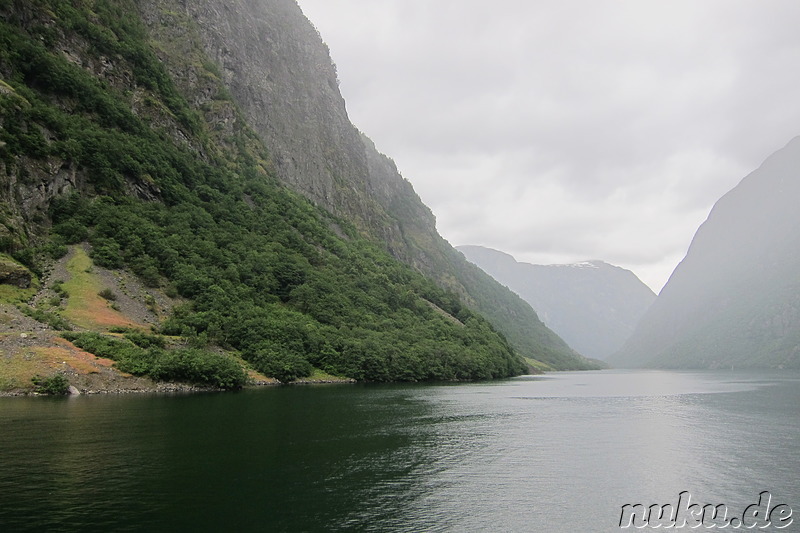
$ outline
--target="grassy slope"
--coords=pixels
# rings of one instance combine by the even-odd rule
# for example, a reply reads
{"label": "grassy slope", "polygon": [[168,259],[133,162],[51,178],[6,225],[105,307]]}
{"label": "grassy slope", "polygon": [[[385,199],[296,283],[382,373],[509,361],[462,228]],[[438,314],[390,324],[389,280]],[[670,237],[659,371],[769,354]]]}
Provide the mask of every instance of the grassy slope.
{"label": "grassy slope", "polygon": [[93,274],[93,264],[83,247],[74,247],[72,254],[66,265],[69,277],[62,286],[69,296],[63,316],[78,327],[98,331],[108,331],[112,328],[146,329],[145,325],[126,317],[120,311],[113,309],[113,303],[99,295],[100,291],[107,289],[97,275]]}
{"label": "grassy slope", "polygon": [[[134,292],[123,287],[126,272],[110,272],[95,266],[82,246],[73,246],[68,255],[53,265],[53,270],[63,275],[63,294],[67,295],[59,306],[54,307],[46,302],[53,297],[52,283],[44,287],[37,282],[31,289],[22,289],[0,283],[0,393],[30,393],[34,389],[32,378],[36,376],[47,377],[59,374],[66,376],[69,382],[80,390],[133,391],[157,390],[159,386],[153,381],[116,370],[111,359],[96,356],[79,348],[46,325],[23,315],[15,306],[25,302],[38,302],[36,307],[66,319],[76,328],[105,332],[117,328],[149,329],[139,318],[111,308],[112,303],[96,294],[102,289],[109,288],[115,293]],[[227,354],[245,368],[251,382],[261,384],[277,383],[274,379],[267,377],[253,369],[235,353]],[[343,379],[316,371],[309,381],[334,381]],[[177,344],[185,343],[185,339],[177,338],[171,340]],[[145,310],[146,302],[138,301],[140,308]],[[143,301],[142,292],[137,297]],[[120,333],[111,335],[121,338]]]}

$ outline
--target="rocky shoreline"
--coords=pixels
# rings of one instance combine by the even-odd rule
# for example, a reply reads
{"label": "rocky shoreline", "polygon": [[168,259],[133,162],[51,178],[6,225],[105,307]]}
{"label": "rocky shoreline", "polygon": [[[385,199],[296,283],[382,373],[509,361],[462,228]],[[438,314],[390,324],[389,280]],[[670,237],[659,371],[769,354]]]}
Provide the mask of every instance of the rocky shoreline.
{"label": "rocky shoreline", "polygon": [[[230,392],[222,389],[177,383],[158,383],[150,387],[126,388],[86,388],[80,389],[74,386],[70,386],[69,396],[95,395],[149,394],[185,394],[219,392]],[[353,379],[342,378],[341,379],[299,380],[284,384],[278,381],[261,381],[253,382],[243,388],[247,389],[275,386],[312,385],[335,384],[354,384],[358,382]],[[28,390],[19,390],[15,391],[0,391],[0,397],[27,397],[50,396]]]}

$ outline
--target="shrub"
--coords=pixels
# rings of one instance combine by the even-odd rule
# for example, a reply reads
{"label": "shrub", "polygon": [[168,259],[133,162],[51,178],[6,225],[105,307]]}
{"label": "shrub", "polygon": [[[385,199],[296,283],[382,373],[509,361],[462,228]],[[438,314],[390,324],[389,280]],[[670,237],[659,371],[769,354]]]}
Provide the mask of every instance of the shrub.
{"label": "shrub", "polygon": [[147,349],[153,347],[162,348],[162,349],[166,347],[166,340],[163,336],[144,333],[137,331],[125,332],[125,338],[142,348]]}
{"label": "shrub", "polygon": [[42,250],[45,254],[53,260],[57,260],[61,258],[68,254],[68,249],[66,245],[62,243],[58,242],[50,242],[43,247]]}
{"label": "shrub", "polygon": [[63,287],[63,280],[58,279],[58,280],[53,281],[50,288],[58,295],[62,298],[67,298],[69,295],[67,291]]}
{"label": "shrub", "polygon": [[121,255],[121,249],[118,243],[112,240],[103,239],[99,239],[93,246],[92,251],[90,255],[96,264],[103,267],[111,269],[119,268],[123,266],[123,261]]}
{"label": "shrub", "polygon": [[313,367],[305,358],[298,354],[290,351],[276,349],[273,347],[263,347],[249,358],[252,365],[260,372],[268,376],[274,377],[283,383],[294,381],[300,378],[309,376],[313,372]]}
{"label": "shrub", "polygon": [[56,330],[71,330],[72,328],[71,324],[66,320],[57,314],[33,308],[25,304],[21,304],[16,307],[25,314],[37,321],[43,323]]}
{"label": "shrub", "polygon": [[117,295],[110,289],[108,288],[104,288],[104,289],[98,292],[98,295],[105,299],[109,301],[114,301],[117,299]]}
{"label": "shrub", "polygon": [[241,365],[231,358],[211,352],[194,349],[184,349],[172,351],[163,351],[155,363],[151,375],[154,379],[166,381],[178,381],[217,387],[224,389],[239,389],[243,387],[246,381],[247,377]]}
{"label": "shrub", "polygon": [[65,395],[69,393],[69,382],[62,374],[57,374],[47,378],[39,376],[34,376],[31,380],[35,387],[34,391],[39,394],[56,395]]}
{"label": "shrub", "polygon": [[69,219],[61,223],[57,224],[53,227],[53,231],[64,239],[66,244],[76,244],[84,241],[88,239],[89,233],[88,229],[81,223],[74,219]]}
{"label": "shrub", "polygon": [[82,349],[100,357],[108,358],[117,361],[124,359],[134,354],[133,352],[141,349],[129,342],[117,339],[97,333],[91,332],[84,332],[82,333],[65,333],[63,337]]}
{"label": "shrub", "polygon": [[[136,375],[148,376],[159,381],[176,381],[204,385],[226,389],[239,389],[246,383],[247,376],[241,365],[232,358],[206,351],[194,349],[172,350],[164,350],[158,345],[165,341],[162,337],[140,333],[131,332],[126,335],[126,341],[94,333],[70,333],[63,336],[77,346],[97,356],[115,360],[117,369]],[[133,343],[149,344],[147,348]]]}

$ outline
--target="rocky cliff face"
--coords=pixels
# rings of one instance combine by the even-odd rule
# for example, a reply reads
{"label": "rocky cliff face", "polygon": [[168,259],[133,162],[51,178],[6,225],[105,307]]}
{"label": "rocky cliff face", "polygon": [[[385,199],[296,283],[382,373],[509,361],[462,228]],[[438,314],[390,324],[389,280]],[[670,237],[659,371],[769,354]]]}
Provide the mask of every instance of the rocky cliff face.
{"label": "rocky cliff face", "polygon": [[[470,306],[485,314],[524,356],[565,368],[585,368],[595,366],[570,349],[540,322],[531,307],[464,260],[436,231],[434,217],[388,157],[378,152],[373,143],[350,123],[338,86],[337,74],[327,48],[294,0],[195,0],[141,0],[137,5],[163,61],[193,103],[207,111],[219,108],[218,129],[223,132],[238,120],[251,126],[268,147],[270,163],[283,181],[329,211],[354,223],[361,232],[384,244],[393,255],[461,296]],[[230,109],[221,95],[228,91],[235,109]]]}
{"label": "rocky cliff face", "polygon": [[[225,2],[215,0],[183,1],[144,0],[138,4],[147,23],[157,34],[179,28],[181,32],[192,32],[208,58],[218,67],[221,80],[241,109],[248,124],[255,129],[269,147],[272,160],[279,177],[317,203],[338,214],[364,222],[370,221],[375,207],[371,206],[366,153],[359,133],[349,120],[339,91],[336,72],[326,47],[293,0],[236,0]],[[177,76],[190,84],[195,81],[176,71]],[[195,26],[187,28],[187,21]]]}
{"label": "rocky cliff face", "polygon": [[571,346],[587,356],[603,359],[618,350],[632,333],[636,325],[655,299],[655,294],[630,271],[599,261],[562,265],[536,265],[518,262],[511,256],[502,252],[478,246],[459,246],[458,250],[501,283],[509,287],[535,308],[546,325],[555,331]]}
{"label": "rocky cliff face", "polygon": [[640,366],[679,368],[800,367],[800,231],[800,212],[797,208],[797,200],[800,196],[800,136],[766,160],[761,167],[749,175],[715,204],[707,220],[698,230],[684,260],[679,265],[634,334],[621,351],[610,359],[615,366]]}
{"label": "rocky cliff face", "polygon": [[[427,241],[436,238],[435,219],[390,159],[379,152],[372,141],[356,129],[349,120],[339,88],[335,66],[320,36],[293,0],[239,0],[224,3],[214,0],[190,2],[174,0],[142,0],[138,5],[162,58],[170,67],[171,73],[196,106],[206,109],[226,109],[215,119],[220,130],[232,127],[237,120],[252,127],[268,147],[270,164],[280,178],[315,203],[352,222],[363,232],[385,243],[395,256],[429,274],[436,272],[432,264],[411,241],[424,234]],[[241,116],[226,106],[220,94],[228,91]]]}
{"label": "rocky cliff face", "polygon": [[[0,240],[4,241],[3,248],[8,249],[28,246],[47,218],[46,214],[52,200],[73,191],[81,191],[88,188],[86,172],[67,155],[49,153],[43,158],[41,154],[21,155],[15,162],[10,159],[2,162],[0,173]],[[81,67],[111,87],[131,89],[131,71],[112,57],[87,53],[92,44],[72,34],[68,35],[56,32],[48,38],[57,40],[57,46],[64,58],[71,63]],[[53,12],[43,15],[39,9],[21,3],[0,6],[0,18],[23,26],[56,28],[58,23]],[[23,115],[31,108],[31,103],[3,80],[13,78],[16,73],[0,67],[0,115],[6,116]],[[165,120],[165,114],[142,110],[141,92],[130,90],[132,106],[155,122],[163,125],[170,121],[173,132],[177,130],[172,119]],[[150,184],[139,182],[126,182],[125,186],[131,195],[154,200],[159,191]],[[28,131],[31,136],[39,137],[39,145],[45,146],[53,142],[58,136],[45,126],[40,126],[38,131]],[[0,141],[0,149],[5,144]]]}

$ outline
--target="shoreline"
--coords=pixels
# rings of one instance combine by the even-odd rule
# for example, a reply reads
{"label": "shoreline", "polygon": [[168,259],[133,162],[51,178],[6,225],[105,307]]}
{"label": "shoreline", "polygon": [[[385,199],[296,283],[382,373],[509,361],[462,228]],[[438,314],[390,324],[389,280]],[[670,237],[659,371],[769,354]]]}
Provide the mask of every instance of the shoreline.
{"label": "shoreline", "polygon": [[[230,390],[178,383],[161,383],[152,387],[132,388],[120,388],[116,389],[108,388],[88,388],[80,389],[70,385],[70,393],[63,395],[55,395],[43,394],[28,390],[22,390],[0,391],[0,398],[23,397],[68,397],[104,395],[169,394],[217,393],[236,392],[235,390]],[[278,381],[260,381],[249,384],[238,390],[256,389],[266,387],[304,385],[351,384],[357,383],[355,379],[342,378],[340,379],[305,380],[299,380],[287,383],[282,383]]]}

